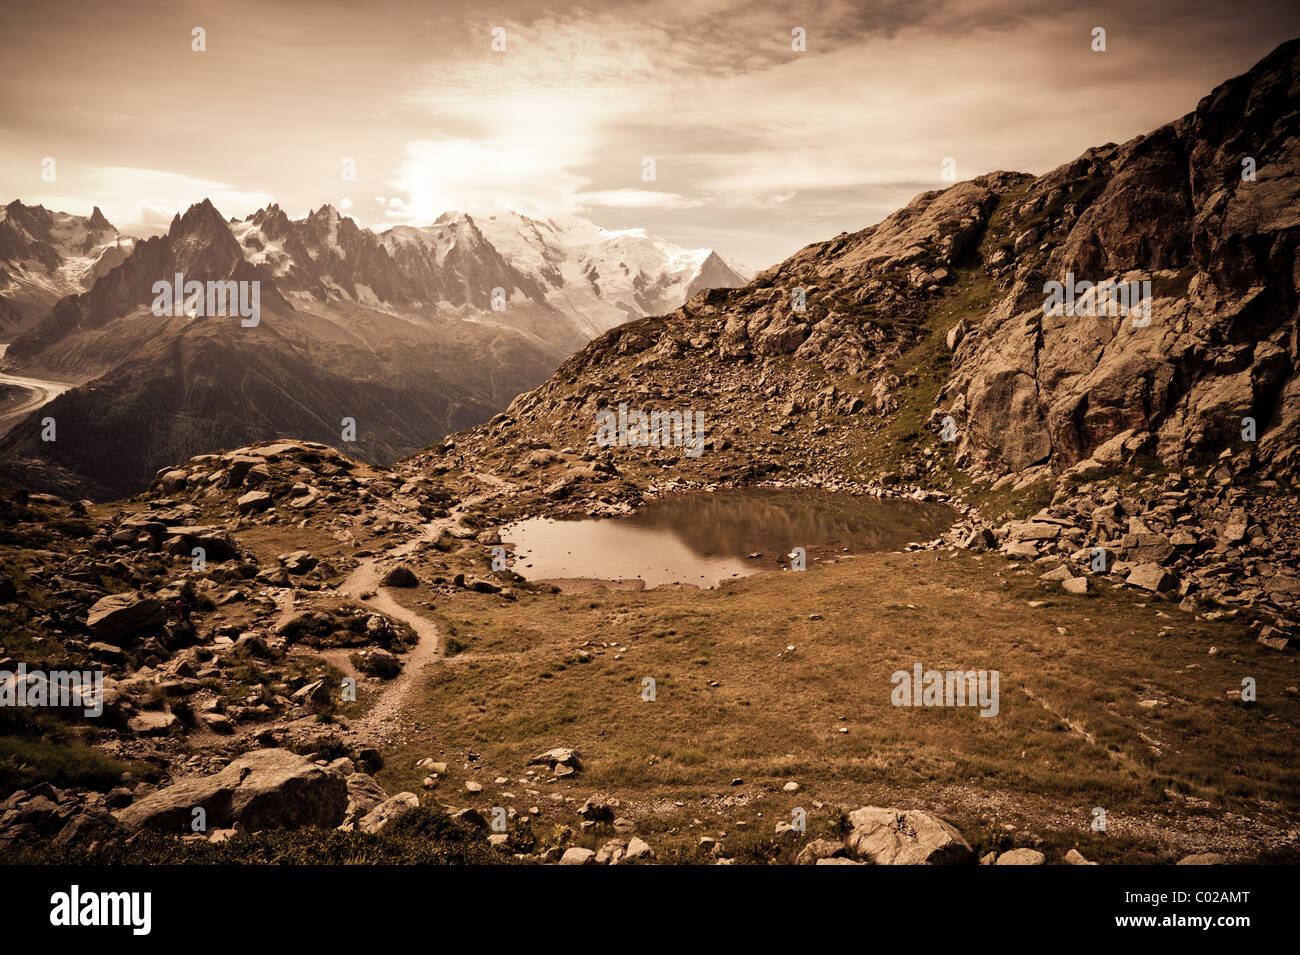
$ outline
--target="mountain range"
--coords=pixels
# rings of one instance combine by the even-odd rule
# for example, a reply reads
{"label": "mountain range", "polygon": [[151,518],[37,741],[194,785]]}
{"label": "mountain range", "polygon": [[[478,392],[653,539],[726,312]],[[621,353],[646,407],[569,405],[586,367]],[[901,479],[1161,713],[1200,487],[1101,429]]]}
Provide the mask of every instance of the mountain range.
{"label": "mountain range", "polygon": [[[41,485],[92,496],[132,493],[174,456],[292,433],[339,442],[344,417],[356,421],[355,453],[374,461],[392,460],[448,433],[490,417],[591,337],[631,318],[673,308],[702,287],[743,283],[744,276],[711,250],[686,251],[638,230],[608,231],[577,217],[536,220],[512,212],[481,218],[449,212],[427,227],[399,226],[377,235],[327,205],[295,221],[274,203],[241,220],[225,219],[207,199],[176,216],[166,234],[145,239],[121,237],[97,208],[88,219],[10,202],[0,219],[0,328],[13,337],[5,355],[5,370],[79,385],[5,436],[0,455]],[[252,329],[222,316],[192,318],[152,315],[153,284],[180,273],[188,281],[259,281],[264,318]],[[39,419],[57,421],[55,441],[41,440]]]}

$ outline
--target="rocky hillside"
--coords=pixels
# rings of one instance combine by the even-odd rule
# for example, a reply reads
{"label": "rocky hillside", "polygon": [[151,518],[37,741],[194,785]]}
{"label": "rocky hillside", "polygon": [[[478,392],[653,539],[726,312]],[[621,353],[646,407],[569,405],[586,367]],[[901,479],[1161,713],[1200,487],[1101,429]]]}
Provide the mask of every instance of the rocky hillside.
{"label": "rocky hillside", "polygon": [[[549,382],[515,401],[504,416],[456,441],[492,456],[539,439],[584,448],[592,442],[597,411],[627,402],[631,408],[704,410],[715,445],[744,448],[754,469],[814,475],[828,469],[871,476],[870,467],[890,459],[883,445],[903,444],[919,458],[942,455],[977,477],[1062,473],[1118,440],[1127,454],[1148,454],[1167,466],[1208,463],[1225,451],[1249,454],[1259,475],[1294,476],[1300,357],[1297,347],[1298,125],[1300,42],[1291,42],[1205,98],[1193,113],[1130,143],[1102,146],[1041,177],[999,172],[922,196],[878,225],[808,247],[739,289],[704,292],[676,312],[615,328],[564,364]],[[1150,322],[1138,325],[1132,316],[1044,315],[1047,281],[1149,281]],[[708,456],[672,461],[677,473],[711,475]],[[955,421],[953,442],[938,440],[945,416]],[[1257,166],[1254,181],[1243,181],[1242,160],[1249,155]],[[1243,440],[1243,417],[1255,420],[1254,443]]]}

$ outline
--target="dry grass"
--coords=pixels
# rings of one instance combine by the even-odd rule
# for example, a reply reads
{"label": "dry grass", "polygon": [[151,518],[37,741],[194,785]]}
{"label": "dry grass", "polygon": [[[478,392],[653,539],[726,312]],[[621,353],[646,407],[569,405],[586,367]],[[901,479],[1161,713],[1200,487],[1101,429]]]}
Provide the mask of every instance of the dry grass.
{"label": "dry grass", "polygon": [[[440,604],[444,628],[467,649],[437,667],[419,721],[437,728],[435,738],[410,742],[388,760],[387,788],[420,788],[416,759],[431,754],[453,764],[440,798],[461,805],[547,805],[552,791],[581,799],[597,791],[622,799],[625,813],[684,852],[691,835],[745,823],[767,832],[796,805],[810,809],[810,829],[833,830],[837,805],[892,804],[937,809],[970,826],[1005,820],[1086,837],[1092,806],[1106,806],[1115,845],[1134,839],[1158,857],[1140,821],[1156,813],[1184,816],[1228,811],[1294,819],[1300,787],[1294,744],[1300,698],[1284,689],[1295,681],[1293,660],[1256,647],[1239,626],[1201,621],[1127,591],[1086,598],[1069,597],[993,556],[917,554],[867,555],[803,574],[786,573],[742,580],[713,591],[523,595],[514,604],[471,593]],[[987,719],[971,708],[896,708],[890,703],[891,673],[920,661],[926,668],[1000,671],[1000,713]],[[581,750],[588,766],[577,782],[522,784],[530,757],[560,744]],[[1258,680],[1260,702],[1251,708],[1227,700],[1244,675]],[[466,777],[485,783],[484,793],[471,797],[461,788]],[[657,700],[641,700],[646,677],[656,680]],[[780,791],[787,779],[802,785],[795,795]],[[1169,705],[1148,710],[1138,703],[1151,698]]]}

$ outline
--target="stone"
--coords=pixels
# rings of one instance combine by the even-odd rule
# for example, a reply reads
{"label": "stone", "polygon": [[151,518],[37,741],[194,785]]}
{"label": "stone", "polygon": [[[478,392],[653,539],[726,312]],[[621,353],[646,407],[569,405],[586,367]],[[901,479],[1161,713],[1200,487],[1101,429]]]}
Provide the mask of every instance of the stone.
{"label": "stone", "polygon": [[348,804],[348,780],[286,749],[267,749],[248,752],[214,775],[182,781],[147,795],[117,813],[118,821],[128,828],[180,833],[188,831],[194,807],[206,809],[208,828],[228,828],[239,821],[250,833],[264,829],[294,829],[306,826],[334,828],[341,823]]}
{"label": "stone", "polygon": [[623,861],[628,862],[649,861],[656,858],[656,853],[650,845],[639,837],[633,836],[629,841]]}
{"label": "stone", "polygon": [[303,686],[293,693],[291,699],[296,704],[317,707],[326,706],[330,701],[330,689],[322,679]]}
{"label": "stone", "polygon": [[283,556],[277,558],[289,574],[296,575],[308,573],[317,566],[318,560],[307,551],[300,550]]}
{"label": "stone", "polygon": [[1031,543],[1023,541],[1008,541],[1001,546],[1000,551],[1008,556],[1035,559],[1039,556],[1038,549]]}
{"label": "stone", "polygon": [[1056,523],[1032,521],[1012,522],[1009,526],[1009,536],[1012,541],[1048,541],[1057,539],[1061,535],[1062,527]]}
{"label": "stone", "polygon": [[1077,595],[1081,595],[1086,594],[1089,590],[1089,582],[1087,578],[1081,576],[1062,581],[1062,588],[1067,592]]}
{"label": "stone", "polygon": [[601,864],[617,865],[623,860],[628,846],[622,839],[611,839],[602,846],[596,853],[595,862]]}
{"label": "stone", "polygon": [[[106,809],[98,807],[89,807],[72,816],[58,832],[52,842],[57,846],[84,845],[112,837],[120,829],[120,825],[115,817]],[[52,820],[57,820],[61,816],[53,816]]]}
{"label": "stone", "polygon": [[590,796],[578,810],[578,815],[586,820],[599,823],[605,822],[612,823],[615,817],[614,806],[605,800],[597,796]]}
{"label": "stone", "polygon": [[1272,627],[1265,626],[1257,637],[1257,643],[1274,650],[1283,651],[1289,647],[1290,639],[1288,635]]}
{"label": "stone", "polygon": [[178,718],[172,713],[165,711],[145,711],[130,718],[128,722],[128,728],[134,733],[140,736],[159,736],[167,734],[180,725]]}
{"label": "stone", "polygon": [[1097,865],[1098,863],[1088,860],[1076,849],[1070,849],[1063,857],[1064,862],[1071,865]]}
{"label": "stone", "polygon": [[414,572],[407,565],[399,564],[388,571],[380,580],[380,586],[391,587],[400,587],[404,588],[417,586],[419,582]]}
{"label": "stone", "polygon": [[1126,579],[1126,583],[1153,592],[1161,593],[1173,590],[1177,584],[1177,578],[1158,564],[1148,563],[1140,564],[1131,571]]}
{"label": "stone", "polygon": [[236,501],[236,508],[239,513],[244,514],[255,513],[268,509],[273,503],[271,495],[263,491],[250,491],[240,496]]}
{"label": "stone", "polygon": [[999,854],[994,864],[998,866],[1011,865],[1044,865],[1046,860],[1043,853],[1034,849],[1024,848],[1018,848]]}
{"label": "stone", "polygon": [[565,850],[559,861],[558,865],[592,865],[596,864],[596,852],[590,849],[578,847],[571,847]]}
{"label": "stone", "polygon": [[480,830],[487,830],[489,827],[487,820],[480,811],[471,807],[457,811],[451,815],[451,819],[457,824],[474,828]]}
{"label": "stone", "polygon": [[419,807],[419,797],[410,792],[401,792],[381,802],[357,822],[357,829],[363,833],[378,834],[388,830],[403,815],[410,810]]}
{"label": "stone", "polygon": [[229,717],[224,714],[216,712],[208,712],[200,715],[200,720],[207,728],[213,732],[221,734],[229,734],[234,732],[235,727],[233,722]]}
{"label": "stone", "polygon": [[161,601],[129,592],[114,594],[101,598],[90,607],[87,626],[95,640],[120,644],[127,638],[137,633],[158,628],[165,622],[165,613]]}
{"label": "stone", "polygon": [[1174,552],[1173,544],[1164,535],[1148,532],[1125,534],[1118,543],[1123,552],[1126,560],[1142,563],[1164,563]]}
{"label": "stone", "polygon": [[[584,767],[581,756],[576,750],[569,748],[555,748],[539,755],[530,761],[529,765],[547,765],[558,775],[566,775],[581,771]],[[561,768],[568,770],[568,773],[560,773]]]}
{"label": "stone", "polygon": [[824,839],[812,839],[800,851],[796,857],[796,865],[813,865],[824,859],[841,858],[846,857],[847,851],[843,843],[836,841]]}
{"label": "stone", "polygon": [[402,663],[394,654],[384,648],[374,648],[359,653],[359,660],[360,669],[367,674],[377,676],[383,679],[390,679],[397,676],[401,672]]}
{"label": "stone", "polygon": [[846,841],[849,848],[859,859],[867,859],[878,865],[923,864],[931,865],[974,862],[974,852],[958,831],[948,823],[924,811],[874,807],[864,807],[849,814],[850,833]]}

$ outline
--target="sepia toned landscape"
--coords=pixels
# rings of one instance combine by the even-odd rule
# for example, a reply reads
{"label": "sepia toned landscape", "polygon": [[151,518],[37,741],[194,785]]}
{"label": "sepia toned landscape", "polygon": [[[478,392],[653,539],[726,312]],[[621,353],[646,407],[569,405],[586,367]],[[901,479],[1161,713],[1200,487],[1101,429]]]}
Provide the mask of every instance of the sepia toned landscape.
{"label": "sepia toned landscape", "polygon": [[[99,867],[184,864],[1229,866],[1300,863],[1300,258],[1300,25],[1294,11],[1076,9],[1059,16],[987,3],[908,10],[827,4],[803,13],[659,2],[601,9],[415,10],[321,12],[357,53],[330,78],[341,47],[311,29],[255,84],[241,71],[299,11],[276,9],[255,36],[228,25],[248,11],[123,13],[145,43],[167,42],[178,91],[157,92],[158,125],[89,142],[106,102],[62,114],[58,81],[6,112],[0,244],[0,841],[6,863]],[[183,94],[222,117],[207,56],[249,105],[245,141],[154,143]],[[128,118],[149,98],[134,65],[101,82]],[[43,14],[9,10],[0,20],[39,57]],[[433,24],[448,32],[440,52],[397,35]],[[728,59],[676,73],[713,43]],[[949,49],[945,69],[911,67]]]}

